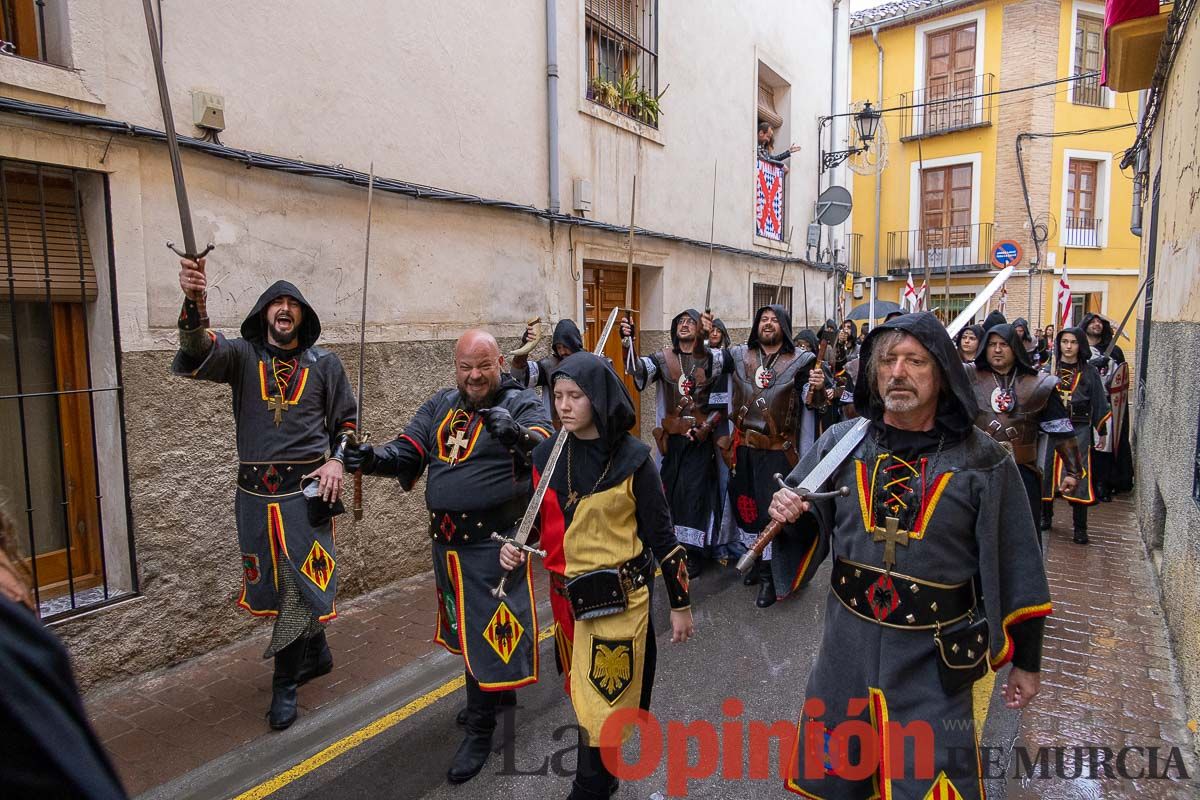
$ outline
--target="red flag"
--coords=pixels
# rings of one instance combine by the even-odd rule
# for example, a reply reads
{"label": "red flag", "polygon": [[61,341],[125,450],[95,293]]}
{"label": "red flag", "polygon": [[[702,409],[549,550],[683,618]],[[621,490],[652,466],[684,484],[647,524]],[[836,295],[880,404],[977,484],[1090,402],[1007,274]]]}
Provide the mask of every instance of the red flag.
{"label": "red flag", "polygon": [[1059,330],[1065,329],[1070,318],[1072,306],[1071,289],[1066,268],[1064,267],[1058,283],[1057,296],[1057,304],[1060,311]]}

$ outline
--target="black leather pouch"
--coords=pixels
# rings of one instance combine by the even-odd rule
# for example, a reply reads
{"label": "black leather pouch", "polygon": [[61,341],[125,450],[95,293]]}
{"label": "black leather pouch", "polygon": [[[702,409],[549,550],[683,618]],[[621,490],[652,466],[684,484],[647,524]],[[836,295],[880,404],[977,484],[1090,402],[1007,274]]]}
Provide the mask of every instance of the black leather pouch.
{"label": "black leather pouch", "polygon": [[938,629],[933,636],[938,652],[938,671],[943,688],[949,696],[965,690],[985,675],[988,669],[987,657],[989,640],[987,618],[982,616],[976,619],[971,615],[965,625],[952,630]]}
{"label": "black leather pouch", "polygon": [[566,582],[565,588],[576,621],[621,613],[627,609],[628,599],[624,583],[618,569],[602,569],[580,575]]}
{"label": "black leather pouch", "polygon": [[306,479],[302,485],[302,490],[305,497],[309,523],[315,527],[323,526],[336,516],[345,513],[346,509],[340,498],[332,504],[325,501],[320,497],[319,482],[315,479]]}

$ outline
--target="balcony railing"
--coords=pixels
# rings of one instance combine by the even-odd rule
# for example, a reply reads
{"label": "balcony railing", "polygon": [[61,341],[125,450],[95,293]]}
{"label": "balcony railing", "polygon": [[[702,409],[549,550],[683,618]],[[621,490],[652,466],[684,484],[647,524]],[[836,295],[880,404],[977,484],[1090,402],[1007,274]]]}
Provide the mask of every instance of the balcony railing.
{"label": "balcony railing", "polygon": [[786,234],[785,218],[786,204],[786,172],[783,164],[758,158],[755,183],[755,235],[780,242],[784,241]]}
{"label": "balcony railing", "polygon": [[1108,104],[1104,88],[1100,83],[1100,76],[1096,74],[1074,80],[1071,91],[1071,100],[1075,104],[1097,107],[1104,107]]}
{"label": "balcony railing", "polygon": [[978,224],[888,232],[887,257],[887,270],[890,275],[903,275],[909,272],[924,273],[927,265],[932,274],[977,272],[990,269],[990,253],[993,241],[993,223]]}
{"label": "balcony railing", "polygon": [[625,0],[615,3],[598,0],[587,0],[585,8],[587,74],[586,95],[588,99],[647,125],[657,128],[661,112],[657,55],[658,39],[657,0]]}
{"label": "balcony railing", "polygon": [[944,81],[932,84],[927,88],[901,94],[900,99],[901,113],[901,140],[943,134],[965,129],[992,124],[992,105],[989,98],[980,96],[992,92],[994,84],[994,74],[986,73],[952,81]]}
{"label": "balcony railing", "polygon": [[856,276],[862,276],[861,250],[862,248],[862,234],[856,233],[850,233],[845,235],[845,240],[844,249],[842,253],[842,261],[848,271]]}
{"label": "balcony railing", "polygon": [[1101,247],[1101,240],[1102,220],[1092,217],[1065,217],[1063,231],[1063,247],[1095,248]]}

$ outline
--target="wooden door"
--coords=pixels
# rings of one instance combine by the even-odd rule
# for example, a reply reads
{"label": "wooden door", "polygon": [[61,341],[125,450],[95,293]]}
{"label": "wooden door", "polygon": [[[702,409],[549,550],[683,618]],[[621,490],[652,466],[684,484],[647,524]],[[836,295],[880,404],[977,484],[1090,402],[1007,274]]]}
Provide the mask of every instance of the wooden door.
{"label": "wooden door", "polygon": [[945,103],[938,102],[973,95],[976,58],[976,23],[971,23],[933,32],[926,36],[926,87],[927,103],[938,103],[927,107],[926,132],[932,132],[971,124],[974,120],[973,110],[975,106],[974,99]]}
{"label": "wooden door", "polygon": [[[625,303],[626,271],[624,267],[614,268],[585,264],[583,272],[584,303],[585,307],[583,334],[585,348],[590,351],[594,348],[609,314],[614,307],[622,307]],[[603,353],[611,360],[618,375],[622,376],[625,384],[634,400],[634,408],[638,419],[633,433],[640,436],[641,425],[639,396],[631,376],[626,375],[623,364],[624,356],[618,329],[614,327]],[[635,309],[640,307],[640,270],[634,267],[632,303]],[[635,315],[634,319],[640,332],[642,321],[639,315]],[[635,339],[635,348],[640,340],[640,334]]]}
{"label": "wooden door", "polygon": [[921,254],[952,248],[969,248],[971,244],[972,196],[972,164],[960,164],[923,170],[921,176]]}

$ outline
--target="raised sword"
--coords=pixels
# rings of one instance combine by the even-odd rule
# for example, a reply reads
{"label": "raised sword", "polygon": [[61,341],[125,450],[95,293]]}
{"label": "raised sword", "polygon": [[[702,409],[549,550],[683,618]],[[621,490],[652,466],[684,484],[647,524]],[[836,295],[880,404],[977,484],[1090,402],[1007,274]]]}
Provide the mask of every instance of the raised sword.
{"label": "raised sword", "polygon": [[[498,536],[493,538],[504,543],[509,543],[526,552],[533,552],[526,544],[538,515],[542,502],[549,487],[550,480],[569,434],[564,427],[557,434],[545,466],[542,471],[542,478],[536,488],[515,535],[511,537]],[[616,322],[620,308],[613,308],[592,352],[601,357],[607,341]],[[493,597],[502,598],[506,596],[505,585],[511,572],[506,570],[497,585],[491,592]]]}
{"label": "raised sword", "polygon": [[[362,431],[362,421],[364,401],[365,375],[365,332],[367,305],[367,290],[368,286],[374,174],[372,161],[369,168],[362,294],[360,326],[358,377],[358,390],[354,436],[356,443],[367,442],[368,435]],[[362,471],[354,472],[352,513],[356,522],[363,519]]]}

